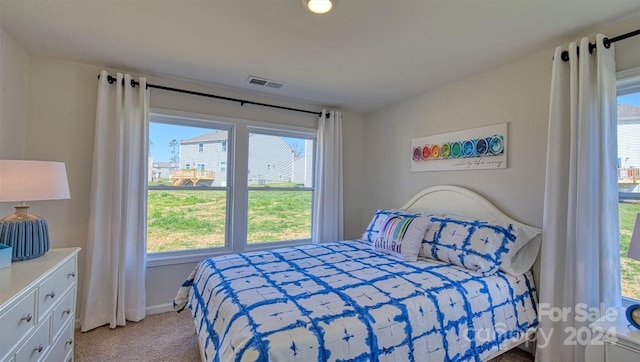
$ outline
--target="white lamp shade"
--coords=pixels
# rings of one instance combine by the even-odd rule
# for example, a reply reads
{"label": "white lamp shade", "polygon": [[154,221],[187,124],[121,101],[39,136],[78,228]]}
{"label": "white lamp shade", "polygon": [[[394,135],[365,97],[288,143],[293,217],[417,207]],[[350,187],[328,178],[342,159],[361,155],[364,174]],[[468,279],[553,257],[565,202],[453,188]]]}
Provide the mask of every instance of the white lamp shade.
{"label": "white lamp shade", "polygon": [[637,216],[634,228],[632,234],[629,248],[627,256],[636,260],[640,260],[640,212]]}
{"label": "white lamp shade", "polygon": [[70,195],[65,164],[61,162],[38,161],[16,160],[0,160],[0,202],[16,202],[42,200],[70,199]]}

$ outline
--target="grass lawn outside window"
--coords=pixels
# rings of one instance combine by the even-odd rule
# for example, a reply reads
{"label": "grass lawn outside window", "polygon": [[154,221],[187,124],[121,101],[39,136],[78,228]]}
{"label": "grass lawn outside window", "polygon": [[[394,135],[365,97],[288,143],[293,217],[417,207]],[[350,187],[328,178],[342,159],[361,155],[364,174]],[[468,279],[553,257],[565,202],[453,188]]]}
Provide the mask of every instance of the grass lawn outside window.
{"label": "grass lawn outside window", "polygon": [[620,241],[621,278],[622,288],[622,296],[638,300],[640,300],[640,261],[633,260],[627,256],[629,245],[637,214],[640,213],[640,200],[637,202],[619,202]]}
{"label": "grass lawn outside window", "polygon": [[[223,247],[225,242],[226,191],[221,190],[148,190],[148,201],[147,253],[204,248]],[[249,196],[247,243],[269,242],[276,240],[286,240],[309,239],[311,235],[311,213],[312,191],[288,191],[270,190],[260,191],[250,190]]]}

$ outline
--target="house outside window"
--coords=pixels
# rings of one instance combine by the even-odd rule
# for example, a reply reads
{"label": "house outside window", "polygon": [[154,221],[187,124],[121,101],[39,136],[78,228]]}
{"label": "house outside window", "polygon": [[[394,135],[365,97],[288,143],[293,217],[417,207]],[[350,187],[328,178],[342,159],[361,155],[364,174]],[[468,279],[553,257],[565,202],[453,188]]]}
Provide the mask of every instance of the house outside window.
{"label": "house outside window", "polygon": [[[189,113],[152,110],[149,128],[149,140],[154,146],[150,151],[150,166],[158,166],[150,171],[147,196],[147,240],[148,266],[200,260],[204,257],[233,252],[304,244],[311,242],[311,223],[314,177],[314,155],[316,130],[305,128],[248,121],[211,118],[207,119]],[[159,165],[173,165],[172,169],[159,172]],[[220,166],[218,170],[212,169],[212,165]]]}
{"label": "house outside window", "polygon": [[618,143],[618,157],[617,161],[618,173],[620,235],[620,252],[622,292],[623,302],[627,303],[631,300],[636,303],[640,298],[640,262],[627,257],[627,253],[637,214],[640,213],[640,68],[618,73],[617,115]]}

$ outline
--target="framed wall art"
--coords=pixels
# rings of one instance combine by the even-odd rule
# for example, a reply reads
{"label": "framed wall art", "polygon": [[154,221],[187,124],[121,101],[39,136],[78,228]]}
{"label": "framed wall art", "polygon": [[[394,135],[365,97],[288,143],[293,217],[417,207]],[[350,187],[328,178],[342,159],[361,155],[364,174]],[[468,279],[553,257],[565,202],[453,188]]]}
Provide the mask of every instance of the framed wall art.
{"label": "framed wall art", "polygon": [[499,169],[507,167],[507,123],[494,125],[411,139],[411,172],[455,170],[486,169]]}

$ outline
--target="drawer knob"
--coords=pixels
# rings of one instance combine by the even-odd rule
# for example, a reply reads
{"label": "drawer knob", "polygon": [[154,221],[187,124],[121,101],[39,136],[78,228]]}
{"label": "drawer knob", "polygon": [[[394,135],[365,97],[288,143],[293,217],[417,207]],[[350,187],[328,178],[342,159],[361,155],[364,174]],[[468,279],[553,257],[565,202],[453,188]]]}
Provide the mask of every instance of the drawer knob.
{"label": "drawer knob", "polygon": [[68,309],[63,311],[62,313],[63,317],[65,314],[70,314],[71,311],[69,307]]}
{"label": "drawer knob", "polygon": [[42,352],[43,348],[44,348],[42,344],[39,345],[39,346],[33,349],[34,353],[36,350],[38,353]]}
{"label": "drawer knob", "polygon": [[69,340],[65,342],[65,348],[67,345],[71,345],[73,344],[73,340]]}
{"label": "drawer knob", "polygon": [[68,274],[68,277],[74,278],[76,275],[76,273],[74,272],[72,272]]}
{"label": "drawer knob", "polygon": [[55,291],[50,292],[52,293],[46,294],[46,297],[49,297],[54,298],[55,296]]}
{"label": "drawer knob", "polygon": [[32,314],[28,314],[27,316],[21,318],[22,321],[30,322],[32,319]]}

